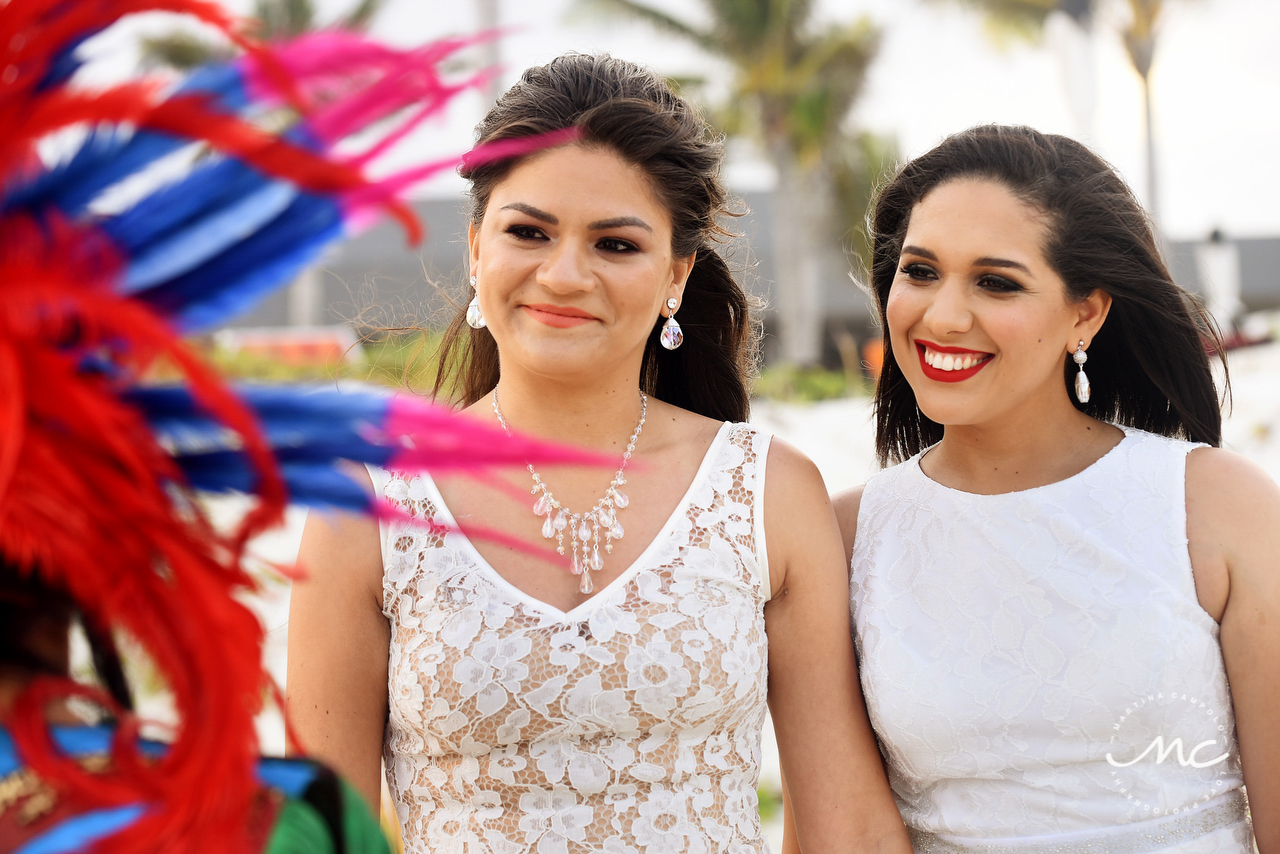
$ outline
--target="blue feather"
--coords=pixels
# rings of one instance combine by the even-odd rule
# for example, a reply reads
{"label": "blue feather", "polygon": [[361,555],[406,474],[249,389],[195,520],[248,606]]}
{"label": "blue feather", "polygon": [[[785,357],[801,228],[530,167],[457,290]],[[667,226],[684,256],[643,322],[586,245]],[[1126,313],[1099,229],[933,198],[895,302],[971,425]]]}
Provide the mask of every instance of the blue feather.
{"label": "blue feather", "polygon": [[[66,162],[40,175],[32,182],[7,191],[3,203],[4,208],[55,205],[72,217],[83,215],[90,203],[105,190],[191,142],[186,138],[145,131],[131,133],[111,129],[91,132],[74,155]],[[174,94],[211,96],[214,106],[229,113],[238,113],[246,109],[250,103],[241,73],[235,65],[221,62],[194,70]]]}
{"label": "blue feather", "polygon": [[[237,390],[257,416],[266,439],[278,461],[293,502],[366,511],[370,505],[368,494],[335,466],[339,460],[348,460],[387,465],[396,449],[379,443],[379,430],[385,422],[390,399],[383,394],[289,387],[245,387]],[[259,477],[240,447],[239,437],[207,416],[184,387],[137,388],[129,393],[128,400],[143,412],[162,443],[167,447],[194,488],[211,492],[252,491]]]}
{"label": "blue feather", "polygon": [[188,272],[245,239],[284,212],[297,196],[297,190],[285,182],[264,182],[257,190],[242,198],[234,199],[219,207],[214,207],[182,230],[167,237],[135,255],[127,270],[121,291],[127,293],[148,288]]}
{"label": "blue feather", "polygon": [[[354,459],[366,459],[368,454],[380,454],[371,438],[384,426],[391,398],[381,393],[339,391],[328,388],[287,387],[242,385],[237,388],[237,394],[254,412],[262,427],[268,443],[277,448],[327,447],[331,456],[350,456]],[[140,409],[167,446],[179,454],[196,454],[238,447],[238,439],[223,426],[211,419],[184,387],[168,386],[134,389],[126,396],[129,402]]]}
{"label": "blue feather", "polygon": [[[337,469],[331,462],[281,462],[279,468],[288,490],[291,502],[312,506],[325,506],[358,511],[367,511],[372,505],[371,496],[353,479]],[[212,493],[237,492],[250,493],[257,487],[258,473],[252,469],[246,456],[240,452],[221,452],[212,454],[179,458],[177,462],[193,488]]]}
{"label": "blue feather", "polygon": [[89,31],[67,41],[53,58],[44,76],[36,87],[36,91],[43,91],[68,81],[83,64],[76,55],[79,47],[87,40],[102,30],[98,29]]}
{"label": "blue feather", "polygon": [[276,287],[289,281],[318,258],[325,247],[344,234],[342,212],[334,200],[310,194],[299,194],[283,213],[255,234],[188,273],[135,295],[170,317],[183,332],[196,332],[214,327],[254,305]]}
{"label": "blue feather", "polygon": [[219,157],[196,165],[188,176],[158,189],[129,209],[101,220],[100,226],[124,252],[134,256],[146,251],[150,245],[184,228],[189,221],[200,216],[209,208],[220,206],[228,198],[246,195],[264,186],[269,181],[262,174],[237,160]]}

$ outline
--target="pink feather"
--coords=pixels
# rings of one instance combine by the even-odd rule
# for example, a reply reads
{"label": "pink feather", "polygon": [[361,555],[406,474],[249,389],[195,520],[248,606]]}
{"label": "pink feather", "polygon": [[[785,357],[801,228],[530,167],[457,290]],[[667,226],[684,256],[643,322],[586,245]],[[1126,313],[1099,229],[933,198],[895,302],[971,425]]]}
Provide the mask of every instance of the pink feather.
{"label": "pink feather", "polygon": [[391,401],[386,418],[386,435],[400,438],[401,447],[388,464],[388,468],[401,471],[471,471],[500,466],[525,465],[530,463],[611,466],[615,461],[602,455],[563,445],[552,444],[515,434],[509,436],[499,427],[475,419],[461,418],[453,410],[410,396],[398,395]]}

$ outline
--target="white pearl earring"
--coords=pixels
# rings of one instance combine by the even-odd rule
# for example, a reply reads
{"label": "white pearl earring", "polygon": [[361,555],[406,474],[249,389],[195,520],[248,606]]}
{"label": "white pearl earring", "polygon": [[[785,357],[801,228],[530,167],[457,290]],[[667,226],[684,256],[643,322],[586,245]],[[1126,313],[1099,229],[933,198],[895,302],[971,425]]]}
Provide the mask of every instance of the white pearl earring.
{"label": "white pearl earring", "polygon": [[1079,368],[1075,381],[1075,393],[1078,400],[1081,404],[1087,404],[1090,398],[1091,388],[1090,383],[1083,366],[1089,358],[1084,350],[1084,343],[1081,339],[1076,350],[1072,355],[1072,359]]}

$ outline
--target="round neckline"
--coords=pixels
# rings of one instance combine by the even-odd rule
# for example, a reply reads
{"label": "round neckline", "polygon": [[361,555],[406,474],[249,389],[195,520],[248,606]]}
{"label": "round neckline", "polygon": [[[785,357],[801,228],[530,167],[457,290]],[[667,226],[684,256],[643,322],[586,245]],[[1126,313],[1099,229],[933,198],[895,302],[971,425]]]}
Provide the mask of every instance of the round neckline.
{"label": "round neckline", "polygon": [[1111,424],[1124,432],[1122,439],[1096,460],[1078,472],[1060,480],[1024,489],[997,493],[979,493],[967,491],[948,486],[937,481],[924,472],[921,463],[922,458],[937,445],[933,445],[913,456],[909,462],[913,470],[928,484],[940,490],[969,498],[982,499],[994,499],[1027,495],[1067,485],[1085,477],[1098,468],[1129,442],[1136,439],[1140,431],[1123,425]]}

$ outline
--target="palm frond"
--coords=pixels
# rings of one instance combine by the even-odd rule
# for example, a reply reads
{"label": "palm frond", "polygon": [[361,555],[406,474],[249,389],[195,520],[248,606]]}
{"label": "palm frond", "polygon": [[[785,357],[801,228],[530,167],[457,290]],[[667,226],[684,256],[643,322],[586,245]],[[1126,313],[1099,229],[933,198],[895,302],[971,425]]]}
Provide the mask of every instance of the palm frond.
{"label": "palm frond", "polygon": [[588,0],[589,5],[603,9],[610,9],[621,12],[644,21],[657,29],[680,37],[692,42],[708,52],[718,56],[724,55],[724,44],[712,34],[701,30],[694,26],[661,10],[649,6],[636,0]]}
{"label": "palm frond", "polygon": [[178,30],[163,36],[146,37],[141,40],[140,47],[142,64],[146,68],[170,67],[184,72],[211,62],[229,58],[232,53],[227,45],[223,45],[186,31]]}
{"label": "palm frond", "polygon": [[260,21],[262,29],[260,36],[267,40],[293,38],[314,28],[316,16],[313,0],[257,0],[254,9],[254,17]]}
{"label": "palm frond", "polygon": [[784,24],[787,31],[796,38],[803,32],[811,20],[814,9],[814,0],[773,0],[779,10],[775,18]]}
{"label": "palm frond", "polygon": [[1132,64],[1144,80],[1148,77],[1154,57],[1157,24],[1163,8],[1163,0],[1128,0],[1132,16],[1130,22],[1123,32],[1123,41]]}
{"label": "palm frond", "polygon": [[356,8],[341,18],[339,25],[343,28],[358,31],[364,31],[384,5],[384,0],[360,0]]}
{"label": "palm frond", "polygon": [[779,13],[775,6],[779,0],[703,0],[713,20],[713,31],[724,43],[723,54],[731,56],[748,56],[758,53],[782,26]]}
{"label": "palm frond", "polygon": [[879,189],[891,176],[902,158],[895,137],[879,135],[869,130],[843,137],[833,152],[831,170],[835,194],[841,219],[842,236],[846,251],[858,260],[860,278],[866,282],[871,260],[871,250],[867,220],[872,200]]}
{"label": "palm frond", "polygon": [[[1080,6],[1081,0],[934,0],[938,2],[958,3],[981,13],[988,33],[997,44],[1006,44],[1012,41],[1038,41],[1042,35],[1045,23],[1050,14],[1064,6]],[[1087,6],[1096,0],[1083,0]]]}
{"label": "palm frond", "polygon": [[789,72],[803,89],[816,84],[840,83],[855,85],[851,78],[856,78],[859,86],[868,66],[878,51],[881,38],[881,30],[866,16],[845,26],[833,26],[808,43]]}

